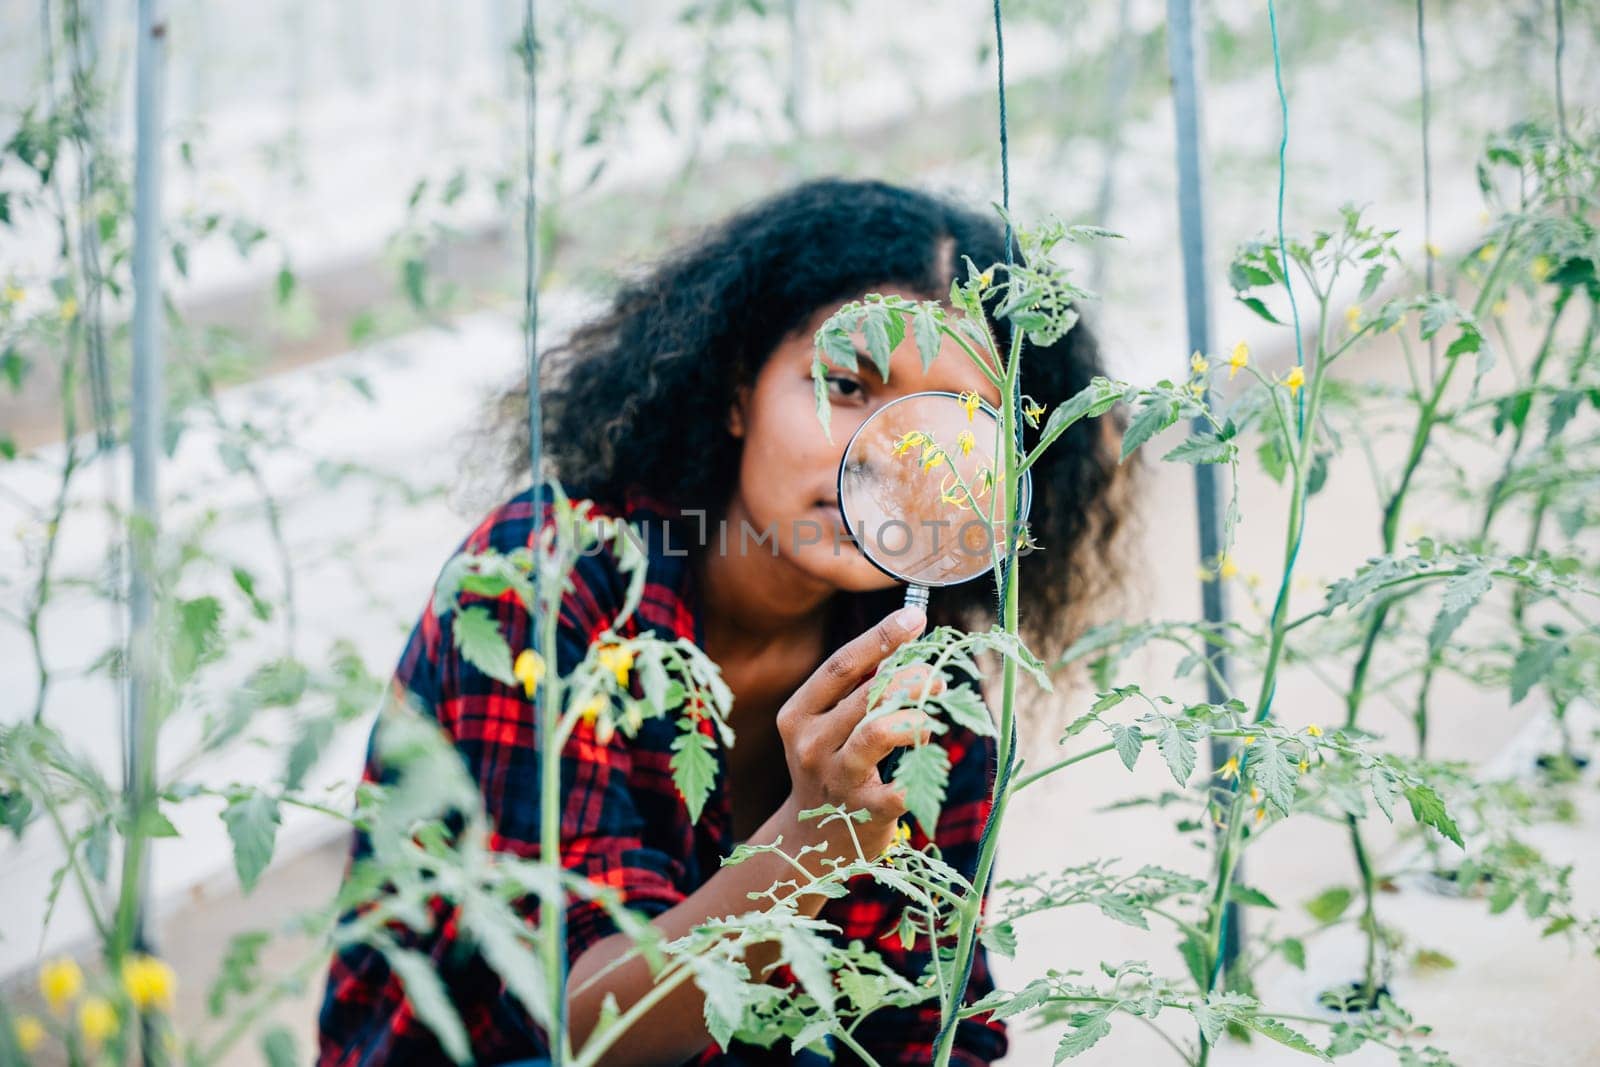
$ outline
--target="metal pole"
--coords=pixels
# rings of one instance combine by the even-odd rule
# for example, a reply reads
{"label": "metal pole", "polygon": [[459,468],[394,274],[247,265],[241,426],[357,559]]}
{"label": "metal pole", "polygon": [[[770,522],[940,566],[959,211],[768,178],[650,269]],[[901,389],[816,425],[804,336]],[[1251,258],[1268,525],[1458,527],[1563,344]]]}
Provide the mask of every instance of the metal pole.
{"label": "metal pole", "polygon": [[[130,694],[124,729],[124,794],[131,813],[136,816],[150,802],[155,780],[156,738],[160,704],[155,655],[155,546],[159,528],[158,469],[163,400],[161,335],[162,299],[160,286],[162,101],[166,27],[158,0],[139,0],[136,54],[135,228],[132,263],[134,295],[132,343],[132,409],[131,442],[133,509],[131,531],[132,574],[130,592]],[[149,859],[145,850],[134,848],[124,867],[123,897],[126,901],[132,881],[131,944],[148,951]]]}
{"label": "metal pole", "polygon": [[[1169,54],[1176,132],[1175,140],[1181,253],[1184,266],[1187,351],[1212,352],[1209,292],[1206,276],[1205,217],[1199,87],[1201,78],[1192,0],[1167,0]],[[1200,558],[1216,561],[1221,551],[1221,495],[1216,465],[1196,463],[1194,470]],[[1228,617],[1226,590],[1220,575],[1201,585],[1203,617],[1208,624],[1219,627]],[[1236,904],[1228,901],[1223,950],[1224,963],[1233,963],[1242,940],[1241,914]],[[1227,698],[1217,678],[1228,681],[1228,664],[1225,654],[1219,650],[1212,656],[1216,675],[1206,674],[1207,700],[1219,704]],[[1213,738],[1209,747],[1213,769],[1229,757],[1229,745]],[[1209,426],[1197,418],[1195,432],[1208,432]]]}

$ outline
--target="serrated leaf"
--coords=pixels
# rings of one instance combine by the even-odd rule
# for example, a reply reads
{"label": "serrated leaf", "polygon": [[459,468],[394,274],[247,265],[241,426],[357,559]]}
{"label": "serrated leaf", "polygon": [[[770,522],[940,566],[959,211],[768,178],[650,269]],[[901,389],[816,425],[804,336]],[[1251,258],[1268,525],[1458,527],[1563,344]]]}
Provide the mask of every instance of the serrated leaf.
{"label": "serrated leaf", "polygon": [[987,707],[984,703],[981,694],[968,685],[945,690],[939,697],[939,703],[955,723],[981,736],[997,737],[997,728]]}
{"label": "serrated leaf", "polygon": [[1196,755],[1194,743],[1173,724],[1169,722],[1158,735],[1158,746],[1162,755],[1179,786],[1184,788],[1187,784],[1196,764]]}
{"label": "serrated leaf", "polygon": [[230,800],[222,814],[234,851],[234,865],[242,888],[248,893],[272,859],[280,816],[278,800],[261,793],[250,793]]}
{"label": "serrated leaf", "polygon": [[903,750],[893,775],[894,784],[904,787],[907,807],[929,837],[934,835],[940,809],[944,799],[949,775],[949,756],[944,747],[938,744],[923,744]]}
{"label": "serrated leaf", "polygon": [[1153,396],[1146,398],[1130,422],[1124,434],[1120,456],[1124,460],[1138,448],[1156,434],[1172,426],[1178,419],[1180,412],[1178,403],[1173,397]]}
{"label": "serrated leaf", "polygon": [[1425,783],[1406,787],[1404,792],[1417,822],[1433,827],[1459,847],[1464,848],[1464,843],[1457,827],[1441,799],[1431,786]]}
{"label": "serrated leaf", "polygon": [[717,762],[714,755],[715,740],[697,728],[692,719],[686,718],[680,721],[680,732],[671,745],[673,754],[670,761],[675,786],[683,798],[692,822],[697,823],[715,780],[717,769]]}
{"label": "serrated leaf", "polygon": [[1264,737],[1258,744],[1248,749],[1247,763],[1252,770],[1253,781],[1260,786],[1268,802],[1282,815],[1287,816],[1292,807],[1297,786],[1297,764],[1292,762],[1276,741]]}
{"label": "serrated leaf", "polygon": [[1487,568],[1475,568],[1446,580],[1444,585],[1440,610],[1428,634],[1429,652],[1435,654],[1440,652],[1471,610],[1492,587],[1492,578]]}
{"label": "serrated leaf", "polygon": [[1237,883],[1232,883],[1229,888],[1229,896],[1232,901],[1247,905],[1276,909],[1277,905],[1263,893],[1253,888]]}
{"label": "serrated leaf", "polygon": [[1245,1015],[1238,1020],[1248,1028],[1292,1049],[1328,1062],[1330,1056],[1299,1033],[1276,1019],[1255,1015]]}
{"label": "serrated leaf", "polygon": [[1143,746],[1143,735],[1139,726],[1114,723],[1111,727],[1113,741],[1119,756],[1127,769],[1133,770]]}
{"label": "serrated leaf", "polygon": [[510,687],[518,684],[512,669],[512,661],[509,646],[494,617],[482,605],[473,605],[457,612],[453,621],[452,632],[454,645],[468,662],[484,674]]}
{"label": "serrated leaf", "polygon": [[1237,456],[1237,444],[1231,440],[1226,440],[1214,434],[1198,434],[1188,438],[1163,456],[1164,461],[1186,462],[1193,464],[1230,463]]}
{"label": "serrated leaf", "polygon": [[937,306],[924,302],[917,305],[913,320],[913,332],[921,360],[923,370],[927,371],[939,353],[941,341],[941,331]]}
{"label": "serrated leaf", "polygon": [[1057,1047],[1053,1059],[1053,1064],[1059,1064],[1086,1051],[1111,1032],[1111,1028],[1104,1012],[1082,1014],[1073,1020],[1074,1025],[1062,1038]]}
{"label": "serrated leaf", "polygon": [[1512,706],[1517,705],[1545,678],[1565,650],[1565,643],[1560,639],[1547,638],[1530,642],[1520,650],[1513,663],[1510,675],[1510,697]]}

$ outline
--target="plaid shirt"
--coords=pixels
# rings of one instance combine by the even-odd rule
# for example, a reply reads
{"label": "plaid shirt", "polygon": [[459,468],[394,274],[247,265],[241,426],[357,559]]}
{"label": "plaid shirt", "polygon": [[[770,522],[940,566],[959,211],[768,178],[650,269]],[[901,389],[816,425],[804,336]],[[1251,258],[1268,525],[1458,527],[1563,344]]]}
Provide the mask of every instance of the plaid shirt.
{"label": "plaid shirt", "polygon": [[[698,823],[692,823],[669,770],[674,723],[658,717],[630,739],[618,731],[606,746],[597,743],[592,727],[578,727],[562,756],[563,864],[621,892],[628,907],[649,918],[680,902],[713,875],[734,844],[725,752],[717,746],[718,776]],[[534,704],[521,690],[485,676],[456,653],[450,612],[437,617],[430,599],[404,648],[394,677],[446,728],[477,781],[495,832],[490,847],[530,857],[538,854],[539,816]],[[429,1030],[418,1020],[400,982],[377,950],[357,944],[340,950],[331,961],[319,1023],[320,1067],[449,1062]],[[396,932],[397,938],[432,957],[470,1036],[476,1062],[488,1065],[546,1053],[546,1040],[504,985],[461,937],[450,903],[436,899],[433,933]],[[648,567],[644,600],[618,633],[689,639],[705,647],[679,509],[634,487],[620,509],[596,504],[592,512],[644,524]],[[946,861],[973,878],[995,760],[993,742],[954,726],[937,740],[948,748],[951,766],[948,798],[933,835]],[[849,896],[826,901],[819,917],[838,927],[840,943],[859,938],[904,976],[916,981],[929,959],[925,940],[906,950],[895,933],[904,898],[864,877],[854,880]],[[559,613],[557,669],[570,672],[621,607],[627,579],[608,550],[580,559]],[[939,1018],[936,1000],[909,1008],[884,1008],[862,1020],[854,1036],[885,1067],[930,1063]],[[513,550],[531,543],[534,495],[529,489],[492,512],[464,541],[461,551]],[[896,589],[886,595],[846,594],[836,596],[828,649],[863,631],[900,599]],[[1003,1024],[986,1016],[959,1023],[954,1064],[977,1067],[1001,1057],[1007,1045]],[[754,1067],[800,1063],[781,1041],[771,1050],[736,1042],[726,1051],[713,1045],[688,1063],[701,1067]],[[569,960],[617,929],[594,902],[568,901],[567,938]],[[462,592],[461,603],[487,606],[516,653],[529,644],[528,615],[512,592],[495,599]],[[968,992],[969,1002],[993,989],[985,951],[979,947]],[[367,842],[357,833],[351,857],[364,855]],[[381,777],[368,748],[367,780]],[[834,1063],[856,1063],[855,1055],[840,1048]],[[919,827],[913,827],[913,846],[928,843]]]}

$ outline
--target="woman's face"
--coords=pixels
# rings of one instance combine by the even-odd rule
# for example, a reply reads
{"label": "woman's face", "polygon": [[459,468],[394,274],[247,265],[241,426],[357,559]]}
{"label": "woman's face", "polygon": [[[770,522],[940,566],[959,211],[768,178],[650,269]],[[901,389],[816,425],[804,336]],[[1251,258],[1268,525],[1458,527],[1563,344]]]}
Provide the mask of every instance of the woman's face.
{"label": "woman's face", "polygon": [[[923,391],[975,392],[998,408],[1000,394],[956,341],[944,335],[939,355],[925,371],[911,330],[892,354],[887,383],[879,376],[858,333],[859,372],[827,361],[832,441],[828,439],[818,419],[811,371],[814,333],[837,308],[825,307],[776,348],[752,384],[741,387],[729,418],[729,431],[744,441],[737,491],[728,511],[728,552],[775,553],[805,574],[839,590],[859,592],[887,588],[897,583],[859,554],[840,523],[836,497],[839,464],[853,431],[877,410],[901,396]],[[882,286],[874,291],[918,301],[921,295]],[[742,517],[752,529],[743,537],[737,526]]]}

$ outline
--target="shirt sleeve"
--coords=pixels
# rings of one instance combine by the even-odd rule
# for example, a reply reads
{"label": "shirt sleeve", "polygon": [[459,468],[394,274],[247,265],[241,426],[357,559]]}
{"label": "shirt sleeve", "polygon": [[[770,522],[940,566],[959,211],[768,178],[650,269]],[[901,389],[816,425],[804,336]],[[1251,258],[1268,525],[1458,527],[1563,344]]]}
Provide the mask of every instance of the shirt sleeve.
{"label": "shirt sleeve", "polygon": [[[976,874],[981,833],[990,811],[996,748],[994,740],[954,728],[941,740],[953,751],[945,804],[935,827],[934,838],[944,860],[970,881]],[[856,1030],[855,1037],[884,1067],[908,1067],[930,1063],[940,1024],[939,1001],[932,999],[910,1007],[882,1009],[867,1016]],[[898,972],[917,981],[931,958],[925,938],[906,950],[895,933],[904,899],[875,884],[862,904],[862,926],[875,926],[877,941],[868,943]],[[984,1067],[1004,1055],[1008,1046],[1005,1024],[987,1014],[958,1022],[951,1063],[967,1067]],[[976,945],[971,975],[963,1003],[972,1004],[994,989],[987,950],[981,942]],[[912,846],[926,845],[919,829],[913,829]]]}
{"label": "shirt sleeve", "polygon": [[[491,828],[489,848],[527,858],[539,856],[540,758],[536,742],[537,704],[523,689],[486,675],[459,652],[456,612],[437,612],[431,596],[408,639],[390,685],[394,693],[435,718],[450,737],[479,788]],[[626,907],[650,918],[684,898],[683,868],[662,849],[645,844],[645,827],[629,785],[636,760],[651,758],[620,732],[600,745],[593,727],[580,723],[564,745],[561,760],[561,848],[563,865],[619,892]],[[427,1029],[418,1022],[381,953],[363,944],[342,948],[331,966],[321,1017],[321,1064],[363,1064],[442,1056]],[[543,1053],[546,1039],[470,944],[453,903],[435,898],[431,931],[394,930],[402,944],[431,956],[467,1030],[479,1061]],[[555,660],[561,674],[573,670],[595,638],[611,624],[622,602],[622,579],[611,554],[604,552],[580,558],[561,602]],[[530,616],[514,592],[495,597],[461,593],[460,608],[486,612],[508,642],[513,660],[530,642]],[[569,961],[618,927],[597,902],[568,897],[566,941]],[[462,544],[463,551],[512,550],[525,541],[530,522],[507,522],[503,513],[499,522],[488,521]],[[369,747],[366,778],[385,778]],[[518,903],[529,923],[536,919],[536,897]],[[363,835],[356,835],[354,859],[369,851]]]}

